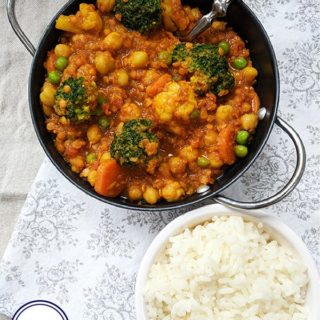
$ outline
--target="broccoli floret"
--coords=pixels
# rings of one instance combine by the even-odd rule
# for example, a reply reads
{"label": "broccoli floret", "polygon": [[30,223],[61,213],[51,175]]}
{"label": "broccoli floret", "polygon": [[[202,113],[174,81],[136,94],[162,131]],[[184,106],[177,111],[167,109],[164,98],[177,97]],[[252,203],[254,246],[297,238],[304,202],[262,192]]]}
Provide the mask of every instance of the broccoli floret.
{"label": "broccoli floret", "polygon": [[84,82],[84,78],[74,78],[70,77],[61,84],[58,89],[55,98],[55,103],[54,107],[57,114],[59,115],[63,115],[75,122],[79,122],[90,119],[91,113],[90,107],[88,104],[88,97],[86,88]]}
{"label": "broccoli floret", "polygon": [[186,60],[187,56],[188,56],[188,52],[186,48],[186,44],[184,43],[180,43],[176,45],[172,53],[172,62],[182,61]]}
{"label": "broccoli floret", "polygon": [[150,131],[152,124],[151,120],[143,119],[137,120],[133,119],[125,123],[120,134],[115,134],[110,149],[111,156],[122,166],[130,167],[140,165],[144,165],[149,161],[151,156],[155,155],[158,151],[158,140],[155,134]]}
{"label": "broccoli floret", "polygon": [[115,13],[121,15],[121,21],[124,26],[130,29],[136,30],[144,33],[153,29],[161,25],[161,0],[117,0],[114,9]]}
{"label": "broccoli floret", "polygon": [[189,48],[187,47],[185,43],[179,43],[174,49],[172,53],[172,59],[173,63],[179,61],[188,61],[188,70],[191,75],[190,80],[195,90],[199,94],[203,94],[208,91],[211,91],[217,95],[222,96],[228,93],[234,87],[234,78],[228,69],[228,63],[225,57],[219,54],[219,49],[217,46],[209,44],[196,44]]}

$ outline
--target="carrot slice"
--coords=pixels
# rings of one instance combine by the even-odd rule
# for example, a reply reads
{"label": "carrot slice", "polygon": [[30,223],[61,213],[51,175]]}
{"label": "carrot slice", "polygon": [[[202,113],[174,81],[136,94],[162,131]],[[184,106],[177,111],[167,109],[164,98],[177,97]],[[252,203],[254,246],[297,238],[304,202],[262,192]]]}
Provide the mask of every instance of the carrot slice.
{"label": "carrot slice", "polygon": [[123,171],[121,167],[117,163],[114,159],[110,159],[100,164],[97,170],[97,174],[94,188],[96,192],[104,196],[111,197],[115,197],[119,195],[123,190],[125,186]]}
{"label": "carrot slice", "polygon": [[232,126],[228,126],[223,129],[220,132],[218,136],[218,151],[220,156],[224,163],[231,165],[232,164],[236,161],[236,157],[234,152],[234,148],[235,130]]}
{"label": "carrot slice", "polygon": [[146,88],[146,92],[148,96],[153,97],[159,93],[163,90],[166,84],[172,80],[172,76],[169,74],[165,74],[161,76]]}

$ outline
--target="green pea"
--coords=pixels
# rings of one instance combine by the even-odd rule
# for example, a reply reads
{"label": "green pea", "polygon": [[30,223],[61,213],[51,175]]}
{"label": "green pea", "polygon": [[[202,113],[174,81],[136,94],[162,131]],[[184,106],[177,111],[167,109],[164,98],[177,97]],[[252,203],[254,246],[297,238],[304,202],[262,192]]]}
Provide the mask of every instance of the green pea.
{"label": "green pea", "polygon": [[97,88],[97,85],[95,81],[91,81],[93,82],[91,84],[93,88]]}
{"label": "green pea", "polygon": [[52,71],[48,73],[48,76],[49,80],[51,83],[57,85],[55,84],[59,84],[61,78],[59,72],[57,71]]}
{"label": "green pea", "polygon": [[105,116],[103,116],[99,119],[98,123],[101,128],[105,129],[109,128],[110,124],[110,120]]}
{"label": "green pea", "polygon": [[248,148],[246,146],[240,145],[236,145],[234,148],[235,153],[238,158],[243,158],[247,156],[248,152]]}
{"label": "green pea", "polygon": [[233,64],[235,68],[240,70],[241,69],[245,68],[247,65],[247,60],[243,57],[237,57],[233,62]]}
{"label": "green pea", "polygon": [[60,71],[62,71],[67,67],[68,63],[68,59],[64,57],[61,57],[57,58],[57,59],[55,63],[56,68]]}
{"label": "green pea", "polygon": [[236,142],[240,145],[246,145],[248,139],[250,135],[248,132],[249,131],[244,130],[240,130],[240,132],[239,130],[236,136]]}
{"label": "green pea", "polygon": [[190,118],[193,119],[198,119],[200,116],[200,111],[199,110],[195,110],[191,113]]}
{"label": "green pea", "polygon": [[96,155],[94,153],[90,153],[88,154],[87,154],[86,158],[86,162],[89,163],[89,164],[94,162],[95,160],[96,162]]}
{"label": "green pea", "polygon": [[222,48],[225,54],[228,54],[230,50],[230,46],[228,42],[226,41],[221,41],[218,45],[219,48]]}
{"label": "green pea", "polygon": [[172,58],[170,53],[167,51],[161,51],[158,55],[159,60],[162,60],[168,64],[170,64],[172,62]]}
{"label": "green pea", "polygon": [[206,158],[204,156],[200,156],[199,158],[198,156],[197,162],[198,166],[203,167],[207,167],[210,163],[210,161]]}

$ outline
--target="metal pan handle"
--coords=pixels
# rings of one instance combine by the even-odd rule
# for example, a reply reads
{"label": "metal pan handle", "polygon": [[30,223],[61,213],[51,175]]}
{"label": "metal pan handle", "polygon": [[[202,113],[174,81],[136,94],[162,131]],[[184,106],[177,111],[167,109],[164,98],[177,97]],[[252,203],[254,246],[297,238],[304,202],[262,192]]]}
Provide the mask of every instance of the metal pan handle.
{"label": "metal pan handle", "polygon": [[21,28],[17,21],[15,13],[15,0],[7,0],[6,6],[7,8],[7,13],[9,21],[14,31],[22,43],[31,55],[34,56],[36,51],[36,50],[32,43],[31,42],[27,37]]}
{"label": "metal pan handle", "polygon": [[303,174],[305,168],[306,162],[306,154],[305,149],[303,143],[301,139],[297,133],[289,124],[279,117],[277,117],[275,122],[281,129],[287,133],[293,142],[296,150],[297,157],[297,161],[295,170],[291,178],[284,188],[280,190],[277,194],[270,197],[266,199],[256,202],[242,202],[230,199],[226,197],[222,196],[218,196],[214,198],[215,201],[221,204],[237,208],[244,209],[257,209],[266,207],[274,204],[280,201],[293,191],[299,182]]}

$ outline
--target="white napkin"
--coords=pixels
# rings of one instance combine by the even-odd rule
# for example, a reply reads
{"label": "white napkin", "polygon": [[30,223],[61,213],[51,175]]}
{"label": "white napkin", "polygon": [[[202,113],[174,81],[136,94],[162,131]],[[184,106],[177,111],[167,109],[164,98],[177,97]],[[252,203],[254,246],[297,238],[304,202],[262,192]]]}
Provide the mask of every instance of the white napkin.
{"label": "white napkin", "polygon": [[[125,210],[110,206],[89,197],[73,186],[46,160],[40,169],[20,216],[13,235],[0,265],[0,313],[10,316],[23,304],[32,300],[43,299],[55,302],[63,308],[70,319],[84,319],[88,320],[135,319],[133,300],[135,275],[142,257],[147,247],[156,234],[172,219],[183,212],[174,211],[153,213]],[[307,168],[301,183],[289,197],[267,210],[274,213],[296,231],[303,239],[311,251],[316,261],[320,265],[319,237],[320,233],[320,203],[319,199],[320,181],[320,88],[319,84],[320,74],[320,4],[318,0],[263,0],[251,0],[247,3],[252,7],[266,27],[276,51],[281,74],[281,92],[280,113],[301,134],[307,149]],[[287,137],[280,129],[275,127],[268,144],[259,158],[247,173],[226,192],[230,197],[246,200],[263,198],[275,192],[287,181],[295,165],[295,155],[292,144]]]}

